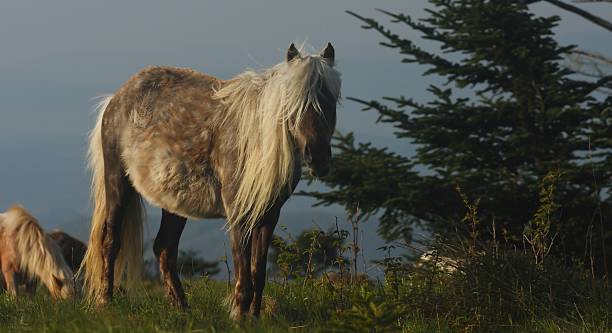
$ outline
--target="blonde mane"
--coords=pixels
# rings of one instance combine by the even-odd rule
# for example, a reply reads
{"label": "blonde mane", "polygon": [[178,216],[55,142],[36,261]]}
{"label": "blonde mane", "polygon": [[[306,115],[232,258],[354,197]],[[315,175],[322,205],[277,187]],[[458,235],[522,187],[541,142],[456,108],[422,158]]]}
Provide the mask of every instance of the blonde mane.
{"label": "blonde mane", "polygon": [[0,221],[7,235],[12,239],[19,258],[19,270],[32,280],[38,277],[48,286],[54,286],[54,276],[71,284],[73,279],[73,272],[66,263],[64,259],[60,248],[44,231],[39,225],[37,220],[26,209],[18,205],[10,208],[6,213],[2,214]]}
{"label": "blonde mane", "polygon": [[214,98],[220,101],[223,107],[222,125],[235,127],[235,146],[237,158],[235,173],[237,188],[228,222],[228,228],[241,227],[246,229],[248,235],[257,222],[270,207],[286,187],[291,186],[298,158],[293,136],[306,110],[311,106],[318,112],[322,112],[319,96],[324,88],[337,100],[340,96],[340,75],[327,60],[319,56],[299,56],[290,61],[281,63],[261,73],[247,71],[228,81],[215,93]]}

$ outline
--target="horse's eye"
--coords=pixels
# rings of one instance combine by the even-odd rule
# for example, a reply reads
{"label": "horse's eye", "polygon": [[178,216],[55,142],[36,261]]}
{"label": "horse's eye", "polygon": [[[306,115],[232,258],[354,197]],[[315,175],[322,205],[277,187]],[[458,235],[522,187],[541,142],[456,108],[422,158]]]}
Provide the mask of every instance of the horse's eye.
{"label": "horse's eye", "polygon": [[54,275],[53,276],[53,280],[57,287],[61,289],[63,286],[63,281]]}

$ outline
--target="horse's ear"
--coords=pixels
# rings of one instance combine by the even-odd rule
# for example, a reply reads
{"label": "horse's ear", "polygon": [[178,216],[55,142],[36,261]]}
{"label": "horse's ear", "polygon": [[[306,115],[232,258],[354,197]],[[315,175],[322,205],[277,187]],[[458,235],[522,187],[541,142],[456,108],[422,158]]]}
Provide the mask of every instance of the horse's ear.
{"label": "horse's ear", "polygon": [[294,43],[291,43],[286,53],[286,61],[289,62],[295,58],[296,57],[300,55],[298,50],[295,46]]}
{"label": "horse's ear", "polygon": [[331,43],[328,42],[325,48],[321,51],[320,56],[331,64],[333,65],[335,57],[335,51]]}

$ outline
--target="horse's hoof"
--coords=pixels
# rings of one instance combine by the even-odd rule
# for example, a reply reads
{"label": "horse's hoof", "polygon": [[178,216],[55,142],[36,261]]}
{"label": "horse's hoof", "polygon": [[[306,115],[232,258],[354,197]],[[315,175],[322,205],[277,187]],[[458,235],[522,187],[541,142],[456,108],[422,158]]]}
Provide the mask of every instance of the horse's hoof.
{"label": "horse's hoof", "polygon": [[189,307],[186,301],[184,302],[175,302],[173,306],[179,310],[183,311],[187,311],[189,308]]}
{"label": "horse's hoof", "polygon": [[99,297],[94,302],[97,307],[103,307],[107,306],[111,303],[112,299],[111,297]]}
{"label": "horse's hoof", "polygon": [[189,307],[187,302],[186,299],[182,298],[176,297],[171,296],[171,302],[173,306],[174,307],[179,310],[184,311],[188,310]]}

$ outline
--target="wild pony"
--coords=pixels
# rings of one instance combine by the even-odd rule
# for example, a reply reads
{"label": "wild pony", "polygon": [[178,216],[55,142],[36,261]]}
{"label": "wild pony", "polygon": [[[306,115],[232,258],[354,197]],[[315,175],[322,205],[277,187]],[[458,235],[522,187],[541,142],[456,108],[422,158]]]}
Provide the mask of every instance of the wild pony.
{"label": "wild pony", "polygon": [[78,270],[84,258],[87,247],[82,241],[71,236],[65,232],[57,229],[48,234],[57,244],[60,248],[63,256],[70,268],[74,271]]}
{"label": "wild pony", "polygon": [[93,173],[92,192],[94,207],[89,245],[83,264],[85,286],[91,300],[104,305],[112,299],[114,282],[125,277],[129,287],[138,278],[142,268],[142,229],[143,209],[141,197],[162,209],[162,222],[154,243],[154,251],[159,261],[163,281],[172,303],[181,309],[188,305],[176,269],[178,243],[187,218],[225,217],[231,241],[235,279],[231,313],[236,319],[248,314],[259,316],[265,280],[267,250],[283,204],[289,197],[300,179],[302,164],[306,165],[316,177],[328,173],[331,161],[331,138],[336,124],[336,107],[340,94],[340,74],[334,67],[334,49],[329,42],[319,55],[302,55],[292,43],[288,49],[285,61],[261,72],[247,71],[230,80],[222,80],[190,69],[166,67],[149,67],[133,76],[112,96],[108,96],[100,103],[97,123],[90,136],[89,161]]}
{"label": "wild pony", "polygon": [[13,206],[4,213],[0,213],[0,265],[4,279],[5,287],[12,296],[18,296],[18,286],[24,283],[29,293],[33,293],[35,285],[35,279],[39,279],[47,288],[53,297],[65,299],[75,296],[75,291],[72,271],[66,263],[58,246],[42,229],[35,218],[21,206]]}

